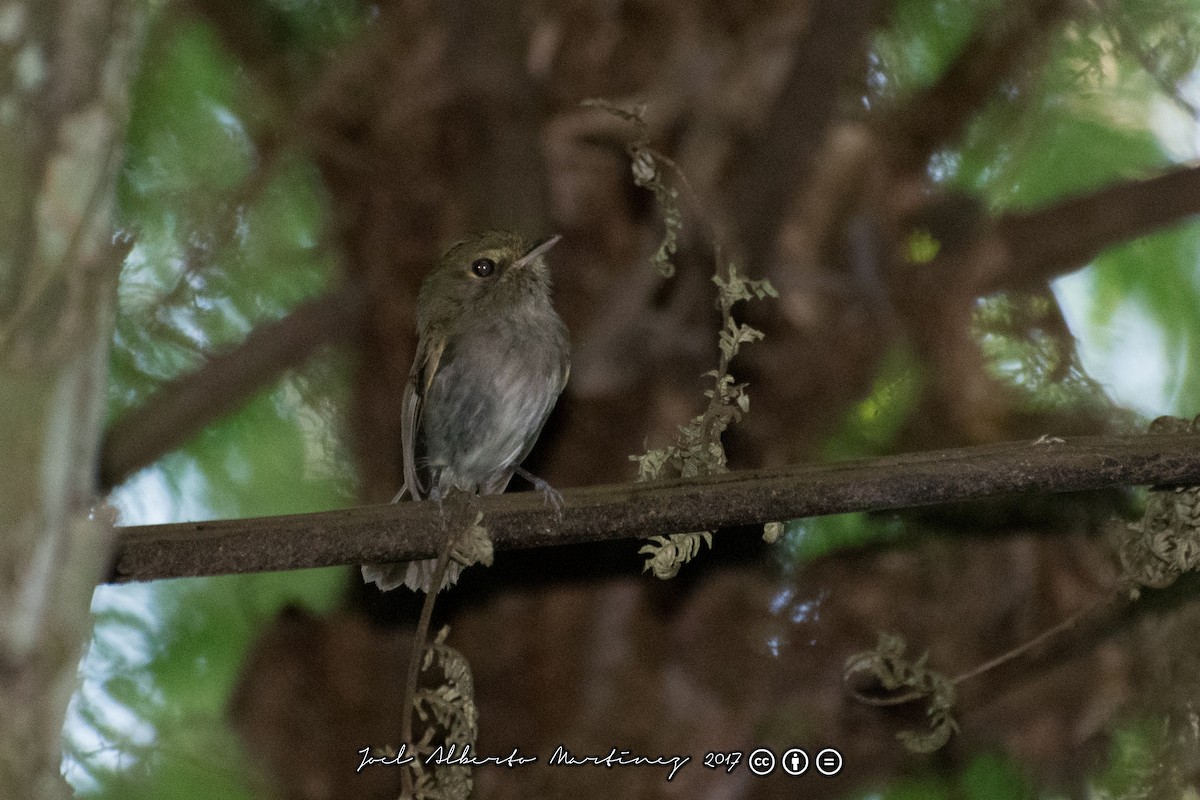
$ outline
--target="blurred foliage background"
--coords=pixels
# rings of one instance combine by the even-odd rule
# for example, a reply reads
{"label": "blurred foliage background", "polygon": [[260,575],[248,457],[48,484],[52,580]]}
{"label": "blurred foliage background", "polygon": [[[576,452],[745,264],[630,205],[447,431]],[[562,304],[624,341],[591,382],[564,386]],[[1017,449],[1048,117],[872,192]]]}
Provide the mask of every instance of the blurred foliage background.
{"label": "blurred foliage background", "polygon": [[[499,222],[563,230],[558,300],[575,338],[578,382],[534,460],[557,486],[630,478],[640,437],[660,441],[701,403],[699,376],[712,357],[701,234],[693,233],[674,289],[654,283],[644,262],[659,230],[650,204],[631,186],[618,132],[579,113],[577,102],[592,95],[645,101],[654,134],[720,208],[727,153],[761,118],[812,12],[812,3],[559,2],[372,5],[344,0],[257,0],[247,3],[148,2],[151,23],[137,81],[120,193],[123,228],[136,242],[123,268],[108,393],[112,421],[255,330],[355,275],[378,302],[395,305],[392,338],[370,333],[364,349],[387,352],[393,378],[407,371],[412,289],[437,247],[457,231],[540,194],[543,215]],[[1085,497],[1064,523],[1060,501],[795,521],[774,560],[756,551],[699,566],[683,588],[647,586],[631,557],[600,576],[531,580],[533,555],[447,611],[479,674],[484,737],[530,750],[554,737],[640,747],[652,754],[814,740],[848,752],[841,780],[805,786],[818,796],[899,798],[1136,797],[1162,779],[1163,748],[1176,743],[1171,711],[1136,699],[1166,667],[1138,657],[1140,633],[1105,645],[1056,679],[1077,685],[1083,699],[1026,692],[1013,703],[1043,713],[986,712],[940,757],[911,757],[862,710],[844,709],[836,676],[845,651],[871,646],[875,628],[895,623],[936,660],[975,664],[1053,624],[1107,573],[1098,519],[1130,499]],[[731,445],[735,465],[854,457],[1044,433],[1135,430],[1157,414],[1194,415],[1200,391],[1200,227],[1189,222],[1109,248],[1082,269],[1032,289],[979,297],[960,326],[973,354],[931,357],[927,339],[958,337],[902,328],[852,270],[820,272],[784,232],[776,271],[785,270],[783,309],[764,311],[801,331],[790,339],[775,328],[750,364],[752,414]],[[405,603],[368,596],[348,569],[103,586],[94,595],[95,633],[67,726],[66,774],[83,798],[341,797],[344,787],[278,776],[279,757],[256,762],[229,720],[231,701],[254,649],[281,614],[368,615],[386,636],[405,623]],[[1116,181],[1148,176],[1198,157],[1200,6],[1195,0],[1094,0],[1047,24],[1045,51],[1013,71],[923,168],[924,193],[973,220],[1036,208]],[[389,438],[370,427],[398,408],[399,382],[372,391],[353,348],[326,348],[112,492],[122,525],[337,509],[388,495]],[[975,33],[1003,16],[1006,4],[981,0],[900,0],[881,12],[838,117],[887,141],[889,113],[937,82]],[[666,796],[660,776],[573,775],[559,783],[519,770],[479,777],[478,797],[556,796],[570,787],[593,796]],[[898,238],[937,254],[955,244],[950,214],[907,220]],[[705,796],[786,797],[792,785],[717,776]],[[996,394],[985,409],[955,399],[973,363]],[[735,660],[741,646],[770,666],[746,667],[749,699],[716,661]],[[280,737],[301,755],[316,723],[291,716]],[[536,710],[593,693],[593,716]],[[599,143],[588,156],[562,155],[564,129]],[[361,742],[332,759],[349,785]],[[1194,765],[1179,763],[1172,786],[1195,783]],[[799,368],[789,361],[798,341],[815,351]],[[526,175],[527,149],[540,149],[540,171]],[[387,680],[364,661],[357,681]],[[500,698],[516,671],[530,684]],[[503,78],[513,70],[531,77],[513,89]],[[605,323],[624,308],[640,323]],[[616,437],[618,414],[640,421]],[[381,172],[382,190],[354,175]],[[779,390],[785,372],[802,386]]]}

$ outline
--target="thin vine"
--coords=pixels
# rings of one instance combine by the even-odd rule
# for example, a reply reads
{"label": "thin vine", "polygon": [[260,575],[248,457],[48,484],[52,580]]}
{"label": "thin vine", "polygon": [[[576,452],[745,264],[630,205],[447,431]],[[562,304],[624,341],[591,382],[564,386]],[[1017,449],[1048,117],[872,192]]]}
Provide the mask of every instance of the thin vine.
{"label": "thin vine", "polygon": [[[464,764],[436,762],[430,770],[425,761],[434,753],[433,736],[441,732],[444,747],[473,747],[478,733],[478,713],[475,705],[473,680],[467,659],[445,643],[450,629],[444,626],[429,645],[425,646],[437,596],[452,560],[469,567],[468,557],[477,558],[486,565],[491,565],[492,551],[490,538],[481,523],[483,513],[478,512],[470,523],[451,536],[448,523],[446,541],[439,555],[418,621],[406,679],[401,716],[401,727],[405,755],[413,757],[402,774],[402,800],[467,800],[473,785],[471,767]],[[444,679],[433,689],[418,689],[419,677],[436,663]],[[425,726],[420,740],[414,737],[413,712]],[[463,508],[469,513],[470,501]]]}
{"label": "thin vine", "polygon": [[[716,306],[722,315],[718,339],[719,357],[717,367],[703,374],[712,381],[704,395],[708,401],[704,411],[679,428],[673,443],[629,458],[637,463],[637,482],[670,477],[692,477],[729,471],[722,435],[750,409],[746,383],[736,383],[729,370],[742,345],[762,340],[764,333],[734,318],[733,309],[740,302],[779,296],[767,279],[753,280],[742,274],[734,262],[725,258],[715,226],[710,225],[716,269],[712,279],[717,288]],[[670,279],[677,271],[672,259],[677,251],[683,220],[679,191],[665,178],[668,169],[683,187],[695,194],[681,169],[674,161],[650,147],[644,108],[624,109],[602,100],[588,100],[583,105],[604,110],[634,125],[634,137],[627,146],[635,185],[651,191],[664,222],[664,234],[651,262],[661,277]],[[712,547],[712,530],[652,536],[638,552],[647,557],[643,568],[662,580],[674,577],[683,565],[699,554],[705,544]],[[778,540],[783,524],[775,522],[766,524],[763,537],[769,542]]]}
{"label": "thin vine", "polygon": [[[912,753],[932,753],[946,744],[958,727],[954,719],[955,689],[962,682],[985,674],[1072,630],[1088,617],[1101,614],[1116,604],[1138,601],[1144,589],[1163,589],[1188,572],[1200,571],[1200,487],[1158,487],[1151,489],[1140,521],[1125,525],[1114,519],[1112,527],[1118,530],[1117,556],[1123,569],[1111,596],[1099,600],[1024,643],[951,679],[929,667],[927,653],[914,660],[906,657],[907,642],[898,634],[880,633],[876,648],[849,656],[842,677],[849,695],[858,702],[879,707],[896,706],[925,699],[929,729],[925,732],[904,731],[896,735]],[[1151,423],[1148,434],[1200,433],[1200,415],[1190,421],[1173,417],[1160,417]],[[870,691],[861,688],[864,676],[876,682]]]}

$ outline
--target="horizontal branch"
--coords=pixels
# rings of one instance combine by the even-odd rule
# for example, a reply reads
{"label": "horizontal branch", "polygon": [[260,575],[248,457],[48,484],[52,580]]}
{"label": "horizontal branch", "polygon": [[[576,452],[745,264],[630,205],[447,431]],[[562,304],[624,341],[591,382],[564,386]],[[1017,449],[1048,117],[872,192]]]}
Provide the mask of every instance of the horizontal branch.
{"label": "horizontal branch", "polygon": [[[1176,434],[1114,437],[1084,437],[1053,443],[1022,442],[916,453],[835,464],[728,473],[681,481],[601,486],[565,491],[561,520],[532,492],[479,498],[476,502],[497,549],[526,548],[711,529],[846,512],[893,509],[1017,494],[1092,490],[1124,485],[1200,485],[1200,435]],[[280,570],[432,557],[446,533],[436,505],[429,501],[287,516],[121,528],[113,581]]]}

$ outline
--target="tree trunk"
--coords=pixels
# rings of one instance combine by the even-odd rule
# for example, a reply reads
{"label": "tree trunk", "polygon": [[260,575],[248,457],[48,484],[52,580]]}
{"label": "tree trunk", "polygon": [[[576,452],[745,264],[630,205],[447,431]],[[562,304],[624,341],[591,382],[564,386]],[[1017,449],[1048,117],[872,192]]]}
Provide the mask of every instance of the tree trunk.
{"label": "tree trunk", "polygon": [[129,68],[139,33],[138,15],[127,0],[25,0],[0,7],[0,162],[7,173],[0,185],[0,796],[38,800],[71,795],[60,774],[62,725],[75,682],[81,649],[90,630],[89,607],[93,587],[106,568],[111,542],[111,520],[93,512],[96,456],[104,405],[108,351],[119,266],[126,247],[114,243],[115,184],[128,109]]}

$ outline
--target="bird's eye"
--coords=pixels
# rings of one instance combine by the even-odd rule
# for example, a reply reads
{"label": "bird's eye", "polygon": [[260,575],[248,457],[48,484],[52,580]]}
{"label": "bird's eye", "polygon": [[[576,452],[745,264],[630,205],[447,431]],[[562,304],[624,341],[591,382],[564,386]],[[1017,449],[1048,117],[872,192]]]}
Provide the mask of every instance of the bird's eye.
{"label": "bird's eye", "polygon": [[490,275],[495,271],[496,265],[492,259],[486,258],[479,258],[474,261],[471,266],[473,273],[477,276],[482,277],[486,277]]}

